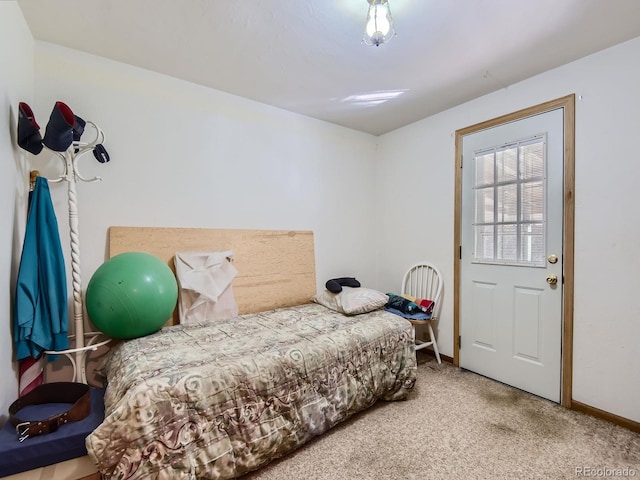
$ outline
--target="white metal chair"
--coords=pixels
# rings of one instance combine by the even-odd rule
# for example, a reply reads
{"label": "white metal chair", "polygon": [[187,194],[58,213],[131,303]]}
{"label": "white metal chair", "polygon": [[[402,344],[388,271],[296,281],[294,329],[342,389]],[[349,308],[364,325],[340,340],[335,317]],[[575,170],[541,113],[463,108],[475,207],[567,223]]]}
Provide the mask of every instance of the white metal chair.
{"label": "white metal chair", "polygon": [[408,319],[413,325],[415,337],[415,329],[416,325],[426,325],[429,336],[429,341],[425,341],[415,338],[416,344],[416,350],[432,346],[438,363],[440,364],[441,360],[436,340],[432,326],[432,322],[438,318],[440,305],[440,298],[442,291],[442,277],[439,270],[433,265],[429,263],[421,263],[413,266],[407,271],[402,281],[401,292],[402,295],[408,295],[416,298],[432,300],[434,303],[432,316],[428,319],[420,320]]}

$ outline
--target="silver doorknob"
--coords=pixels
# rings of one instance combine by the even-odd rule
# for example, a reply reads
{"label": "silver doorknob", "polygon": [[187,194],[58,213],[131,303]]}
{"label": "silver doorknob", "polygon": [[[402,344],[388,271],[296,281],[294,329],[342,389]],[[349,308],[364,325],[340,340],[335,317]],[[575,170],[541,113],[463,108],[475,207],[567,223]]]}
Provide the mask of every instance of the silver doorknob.
{"label": "silver doorknob", "polygon": [[557,284],[558,279],[556,274],[551,274],[547,276],[546,281],[548,284],[553,285]]}

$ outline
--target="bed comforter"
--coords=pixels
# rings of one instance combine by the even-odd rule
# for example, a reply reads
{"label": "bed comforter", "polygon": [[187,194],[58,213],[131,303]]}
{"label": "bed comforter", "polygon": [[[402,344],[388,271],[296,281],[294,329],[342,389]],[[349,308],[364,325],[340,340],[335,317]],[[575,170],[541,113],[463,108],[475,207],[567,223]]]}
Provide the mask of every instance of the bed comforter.
{"label": "bed comforter", "polygon": [[289,452],[380,399],[403,400],[415,384],[416,361],[411,325],[402,318],[382,310],[349,317],[315,304],[310,304],[237,317],[232,320],[210,324],[173,326],[151,335],[122,343],[110,353],[103,367],[108,383],[105,396],[105,421],[86,439],[88,453],[106,479],[225,479],[237,477]]}

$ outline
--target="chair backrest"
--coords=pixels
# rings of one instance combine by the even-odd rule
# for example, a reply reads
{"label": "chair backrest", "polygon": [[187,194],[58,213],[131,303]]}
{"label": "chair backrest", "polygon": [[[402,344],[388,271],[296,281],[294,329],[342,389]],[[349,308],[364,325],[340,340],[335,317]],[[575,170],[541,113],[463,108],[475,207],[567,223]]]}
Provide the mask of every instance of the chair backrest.
{"label": "chair backrest", "polygon": [[440,304],[440,298],[442,291],[442,277],[438,268],[429,263],[420,263],[411,267],[406,273],[402,281],[401,294],[409,295],[418,298],[432,300],[434,304],[433,314],[434,318],[438,316]]}

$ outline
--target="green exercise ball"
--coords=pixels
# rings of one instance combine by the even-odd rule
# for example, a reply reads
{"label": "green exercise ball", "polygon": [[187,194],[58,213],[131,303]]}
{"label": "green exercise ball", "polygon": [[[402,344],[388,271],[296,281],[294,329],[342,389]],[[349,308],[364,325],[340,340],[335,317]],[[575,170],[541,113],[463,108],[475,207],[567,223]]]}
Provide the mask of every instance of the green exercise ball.
{"label": "green exercise ball", "polygon": [[178,293],[177,282],[171,269],[160,259],[150,254],[139,252],[129,252],[114,256],[101,265],[92,276],[86,290],[86,306],[89,317],[97,329],[111,337],[121,339],[129,339],[144,336],[159,330],[171,316],[176,305]]}

